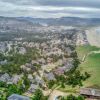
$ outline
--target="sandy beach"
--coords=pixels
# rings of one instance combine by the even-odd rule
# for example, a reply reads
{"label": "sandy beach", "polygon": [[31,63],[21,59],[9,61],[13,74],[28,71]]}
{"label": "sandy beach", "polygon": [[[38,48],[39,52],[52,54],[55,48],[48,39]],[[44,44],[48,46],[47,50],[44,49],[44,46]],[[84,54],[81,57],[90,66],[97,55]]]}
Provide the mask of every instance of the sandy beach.
{"label": "sandy beach", "polygon": [[98,28],[94,28],[87,30],[86,31],[87,38],[89,43],[91,44],[89,45],[100,47],[100,27]]}

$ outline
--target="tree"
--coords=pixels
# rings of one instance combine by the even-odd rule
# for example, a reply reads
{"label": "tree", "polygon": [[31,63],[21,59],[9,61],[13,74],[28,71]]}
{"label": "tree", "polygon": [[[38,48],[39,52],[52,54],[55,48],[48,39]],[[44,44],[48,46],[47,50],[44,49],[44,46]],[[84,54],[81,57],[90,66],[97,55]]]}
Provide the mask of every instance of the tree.
{"label": "tree", "polygon": [[68,98],[64,100],[77,100],[77,97],[76,97],[71,94],[72,95],[68,95],[67,97]]}
{"label": "tree", "polygon": [[67,83],[68,85],[72,85],[72,87],[78,86],[76,85],[82,86],[82,84],[83,78],[81,77],[83,77],[80,72],[81,71],[75,71],[74,74],[68,76]]}
{"label": "tree", "polygon": [[9,85],[8,88],[8,95],[10,95],[14,93],[20,94],[18,91],[18,90],[17,86],[13,84],[14,85]]}
{"label": "tree", "polygon": [[44,97],[44,96],[41,90],[37,89],[35,92],[34,96],[32,100],[45,100],[43,99]]}
{"label": "tree", "polygon": [[50,80],[48,83],[48,88],[50,88],[50,89],[54,86],[55,82],[56,81]]}
{"label": "tree", "polygon": [[29,88],[30,84],[30,80],[28,79],[26,74],[25,73],[23,79],[23,83],[25,86],[25,90],[27,90]]}
{"label": "tree", "polygon": [[0,60],[5,60],[5,56],[1,53],[0,54]]}
{"label": "tree", "polygon": [[0,100],[6,100],[6,96],[5,96],[2,94],[0,94]]}
{"label": "tree", "polygon": [[90,76],[90,74],[86,72],[85,73],[85,80],[89,78]]}
{"label": "tree", "polygon": [[65,85],[62,81],[61,86],[63,88],[65,88]]}
{"label": "tree", "polygon": [[80,94],[77,98],[77,100],[84,100],[86,99],[82,96]]}
{"label": "tree", "polygon": [[62,96],[61,100],[65,100],[64,96],[63,98]]}
{"label": "tree", "polygon": [[8,85],[4,82],[0,81],[0,87],[6,87]]}
{"label": "tree", "polygon": [[61,100],[85,100],[85,98],[83,96],[79,95],[80,96],[75,96],[71,94],[66,97],[62,97]]}
{"label": "tree", "polygon": [[18,84],[17,85],[18,90],[20,94],[24,93],[25,92],[25,88],[23,84],[23,80],[19,80]]}

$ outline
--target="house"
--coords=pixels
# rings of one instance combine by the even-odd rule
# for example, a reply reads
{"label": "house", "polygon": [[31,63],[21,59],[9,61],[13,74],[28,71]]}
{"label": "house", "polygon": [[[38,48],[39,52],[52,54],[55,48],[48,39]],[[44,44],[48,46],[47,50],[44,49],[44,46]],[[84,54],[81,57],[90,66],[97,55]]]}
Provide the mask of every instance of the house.
{"label": "house", "polygon": [[58,67],[58,68],[54,70],[54,73],[57,75],[63,75],[65,71],[66,68],[64,67]]}
{"label": "house", "polygon": [[0,53],[4,53],[7,49],[6,43],[4,42],[0,42]]}
{"label": "house", "polygon": [[52,63],[53,59],[48,57],[47,59],[47,63]]}
{"label": "house", "polygon": [[20,81],[18,80],[22,80],[20,79],[24,76],[22,75],[15,75],[12,77],[12,81],[15,85],[16,84]]}
{"label": "house", "polygon": [[8,63],[7,60],[2,60],[4,61],[0,61],[0,65],[4,65]]}
{"label": "house", "polygon": [[99,89],[87,88],[81,88],[80,90],[80,94],[85,96],[89,98],[98,98],[98,100],[100,100],[100,90]]}
{"label": "house", "polygon": [[35,82],[36,80],[37,84],[42,86],[43,88],[45,86],[45,82],[44,81],[40,76],[36,75],[35,78]]}
{"label": "house", "polygon": [[29,72],[30,71],[36,71],[36,67],[29,63],[24,64],[26,65],[21,65],[20,68],[25,71]]}
{"label": "house", "polygon": [[30,98],[28,97],[16,94],[13,94],[6,99],[8,100],[30,100]]}
{"label": "house", "polygon": [[24,55],[26,53],[26,49],[24,47],[20,47],[19,49],[19,53]]}
{"label": "house", "polygon": [[33,93],[38,89],[38,85],[32,84],[31,84],[30,88],[28,90],[29,93]]}
{"label": "house", "polygon": [[25,65],[21,65],[20,67],[21,69],[26,70],[26,66]]}
{"label": "house", "polygon": [[33,83],[35,82],[35,79],[34,79],[32,74],[28,74],[28,78],[32,84]]}
{"label": "house", "polygon": [[70,47],[66,47],[68,48],[65,48],[65,52],[66,51],[68,56],[70,56],[72,52],[72,51]]}
{"label": "house", "polygon": [[42,70],[46,70],[47,69],[47,65],[42,65],[41,68]]}
{"label": "house", "polygon": [[44,64],[42,65],[46,64],[46,62],[44,58],[42,58],[38,60],[39,64]]}
{"label": "house", "polygon": [[35,60],[32,60],[31,63],[32,65],[37,64],[39,64],[39,62]]}
{"label": "house", "polygon": [[33,76],[30,74],[28,74],[28,78],[29,80],[33,80]]}
{"label": "house", "polygon": [[26,63],[25,66],[31,68],[32,66],[32,64],[28,63]]}
{"label": "house", "polygon": [[44,77],[48,80],[50,81],[51,80],[55,80],[55,77],[53,73],[51,72],[49,73],[44,73]]}
{"label": "house", "polygon": [[9,74],[6,73],[2,75],[1,74],[0,81],[5,82],[11,82],[11,76],[10,78]]}
{"label": "house", "polygon": [[54,73],[57,75],[63,75],[64,73],[69,71],[73,68],[73,64],[71,63],[67,63],[63,66],[59,67],[56,69],[54,69]]}

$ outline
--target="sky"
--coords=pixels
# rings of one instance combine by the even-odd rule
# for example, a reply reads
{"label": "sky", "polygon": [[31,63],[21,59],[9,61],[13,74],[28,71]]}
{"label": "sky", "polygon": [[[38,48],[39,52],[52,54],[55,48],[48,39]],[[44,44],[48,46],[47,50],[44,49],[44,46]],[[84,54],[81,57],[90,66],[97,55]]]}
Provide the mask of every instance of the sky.
{"label": "sky", "polygon": [[100,18],[100,0],[0,0],[0,16],[13,17],[26,17],[43,18],[51,18],[68,17],[75,17],[92,18]]}

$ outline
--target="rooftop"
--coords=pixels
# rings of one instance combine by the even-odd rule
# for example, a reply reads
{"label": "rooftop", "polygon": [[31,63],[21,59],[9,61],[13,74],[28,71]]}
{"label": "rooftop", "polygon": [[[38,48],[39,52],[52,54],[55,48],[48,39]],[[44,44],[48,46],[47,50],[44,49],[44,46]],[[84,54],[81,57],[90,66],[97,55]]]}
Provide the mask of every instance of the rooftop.
{"label": "rooftop", "polygon": [[23,96],[17,94],[13,94],[7,98],[9,99],[7,100],[30,100],[29,97]]}
{"label": "rooftop", "polygon": [[85,95],[93,96],[100,97],[100,90],[96,89],[88,88],[81,88],[80,93],[80,94]]}

